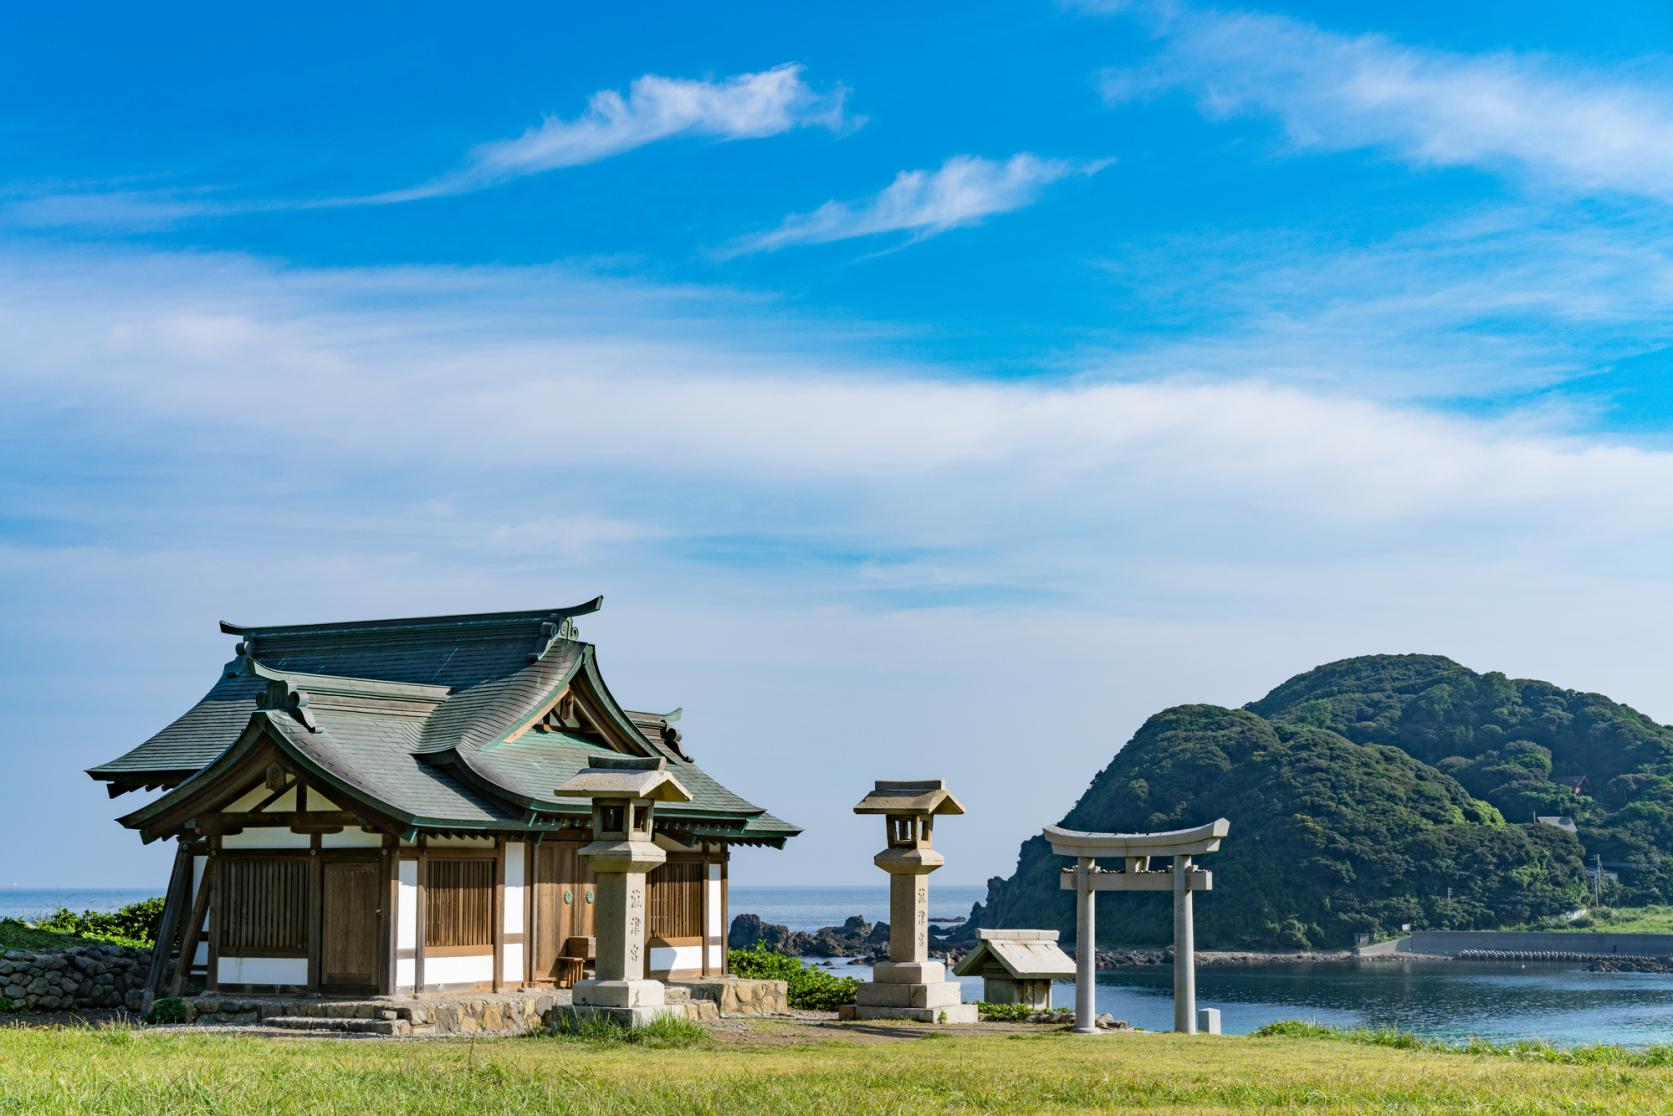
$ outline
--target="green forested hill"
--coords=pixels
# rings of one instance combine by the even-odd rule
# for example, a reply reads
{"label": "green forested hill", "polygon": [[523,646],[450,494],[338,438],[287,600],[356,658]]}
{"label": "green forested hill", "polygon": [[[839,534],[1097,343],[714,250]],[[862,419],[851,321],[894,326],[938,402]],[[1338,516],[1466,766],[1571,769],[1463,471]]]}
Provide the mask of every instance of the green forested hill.
{"label": "green forested hill", "polygon": [[[1493,673],[1478,674],[1439,656],[1401,655],[1352,658],[1299,675],[1242,710],[1185,705],[1154,715],[1098,776],[1061,824],[1091,830],[1156,830],[1191,826],[1223,815],[1232,821],[1231,837],[1204,864],[1215,872],[1215,890],[1196,905],[1199,939],[1205,947],[1345,946],[1356,931],[1387,932],[1407,922],[1422,928],[1492,928],[1571,909],[1585,893],[1581,859],[1598,854],[1621,874],[1619,902],[1673,900],[1673,755],[1673,730],[1605,698]],[[1073,936],[1072,896],[1057,889],[1062,861],[1035,837],[1024,843],[1015,875],[990,881],[988,900],[975,909],[975,926],[1054,926]],[[1100,943],[1113,945],[1162,944],[1172,933],[1167,895],[1121,895],[1100,901]],[[1532,821],[1535,814],[1572,814],[1580,828],[1579,839]],[[1586,796],[1555,779],[1585,776]]]}

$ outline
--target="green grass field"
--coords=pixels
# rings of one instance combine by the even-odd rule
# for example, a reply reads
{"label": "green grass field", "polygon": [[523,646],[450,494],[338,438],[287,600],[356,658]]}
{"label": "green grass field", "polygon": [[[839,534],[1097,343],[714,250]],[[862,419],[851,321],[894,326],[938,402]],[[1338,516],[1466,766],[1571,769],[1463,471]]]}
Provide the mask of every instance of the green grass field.
{"label": "green grass field", "polygon": [[392,1041],[287,1039],[116,1029],[0,1029],[0,1113],[390,1113],[588,1113],[609,1114],[1053,1112],[1562,1113],[1673,1113],[1673,1068],[1618,1054],[1552,1061],[1543,1056],[1391,1048],[1371,1042],[1307,1036],[1220,1038],[1133,1034],[1082,1038],[1060,1033],[890,1039],[864,1035],[807,1041],[808,1030],[760,1022],[748,1034],[669,1046],[550,1037],[465,1041]]}
{"label": "green grass field", "polygon": [[0,919],[0,952],[11,950],[53,950],[88,944],[87,940],[73,934],[66,934],[32,928],[21,921],[12,919]]}
{"label": "green grass field", "polygon": [[1616,909],[1601,908],[1575,923],[1553,925],[1545,928],[1579,933],[1590,932],[1602,932],[1673,934],[1673,906],[1661,905]]}

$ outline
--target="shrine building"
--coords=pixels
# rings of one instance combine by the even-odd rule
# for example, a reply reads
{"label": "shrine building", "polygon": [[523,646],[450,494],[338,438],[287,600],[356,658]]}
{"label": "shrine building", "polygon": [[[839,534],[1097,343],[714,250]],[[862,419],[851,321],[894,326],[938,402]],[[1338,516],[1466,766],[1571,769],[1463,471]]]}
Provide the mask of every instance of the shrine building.
{"label": "shrine building", "polygon": [[602,756],[659,758],[691,799],[659,807],[653,836],[667,860],[648,875],[645,937],[649,975],[665,980],[726,974],[728,855],[738,845],[779,847],[800,831],[722,786],[693,761],[675,724],[678,716],[623,709],[600,676],[594,645],[580,641],[574,618],[598,610],[603,598],[565,609],[274,627],[220,626],[239,643],[210,691],[181,717],[127,753],[88,772],[112,794],[162,789],[160,797],[119,819],[145,841],[173,840],[178,846],[158,948],[160,968],[177,958],[172,990],[396,995],[416,992],[516,989],[580,977],[593,939],[596,884],[578,853],[591,838],[590,803],[553,792]]}

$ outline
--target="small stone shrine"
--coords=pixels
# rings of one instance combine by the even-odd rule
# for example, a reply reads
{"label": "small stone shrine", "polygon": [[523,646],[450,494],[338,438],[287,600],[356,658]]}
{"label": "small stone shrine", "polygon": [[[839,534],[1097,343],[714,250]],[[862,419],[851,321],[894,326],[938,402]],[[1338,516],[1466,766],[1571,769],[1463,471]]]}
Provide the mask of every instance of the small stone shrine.
{"label": "small stone shrine", "polygon": [[1023,929],[981,929],[977,931],[978,946],[954,967],[956,976],[982,976],[984,983],[983,1000],[990,1003],[1019,1004],[1041,1011],[1051,1010],[1051,982],[1076,976],[1075,963],[1058,945],[1059,932],[1052,930]]}
{"label": "small stone shrine", "polygon": [[[1229,821],[1223,818],[1193,829],[1151,833],[1093,833],[1048,826],[1042,832],[1056,854],[1076,858],[1075,867],[1064,867],[1060,887],[1077,892],[1076,1033],[1099,1034],[1095,1021],[1096,955],[1095,895],[1101,891],[1172,891],[1174,912],[1174,1000],[1176,1033],[1196,1033],[1198,1025],[1195,1003],[1193,893],[1212,889],[1212,874],[1193,864],[1193,856],[1215,851],[1229,831]],[[1123,869],[1109,872],[1096,864],[1099,857],[1122,859]],[[1169,870],[1151,871],[1152,857],[1170,858]]]}
{"label": "small stone shrine", "polygon": [[658,980],[646,979],[647,873],[665,863],[666,853],[653,839],[656,802],[689,802],[692,796],[668,770],[662,757],[600,756],[556,789],[557,796],[591,798],[593,841],[579,851],[596,877],[596,977],[579,981],[573,988],[574,1014],[605,1015],[624,1025],[638,1026],[665,1015],[684,1015],[684,1010],[665,1004],[665,986]]}
{"label": "small stone shrine", "polygon": [[929,960],[927,875],[942,866],[945,860],[931,845],[934,817],[964,813],[964,808],[940,781],[877,781],[872,792],[853,808],[855,813],[885,815],[888,846],[874,857],[874,863],[890,875],[890,921],[889,960],[874,966],[873,981],[859,985],[854,1016],[859,1019],[905,1019],[925,1022],[976,1023],[978,1018],[976,1004],[962,1004],[959,983],[947,980],[944,963]]}

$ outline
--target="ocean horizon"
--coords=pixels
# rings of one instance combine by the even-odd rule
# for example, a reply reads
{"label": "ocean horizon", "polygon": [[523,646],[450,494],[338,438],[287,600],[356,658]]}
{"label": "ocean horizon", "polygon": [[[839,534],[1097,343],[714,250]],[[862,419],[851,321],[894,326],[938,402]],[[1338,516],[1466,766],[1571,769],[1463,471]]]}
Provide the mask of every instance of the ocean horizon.
{"label": "ocean horizon", "polygon": [[[730,915],[757,914],[769,923],[787,925],[791,930],[810,931],[839,924],[856,914],[871,922],[888,920],[888,885],[800,886],[791,887],[735,885],[729,889]],[[0,917],[32,919],[66,908],[75,911],[111,911],[162,894],[162,888],[42,888],[0,887]],[[930,917],[938,920],[968,917],[972,904],[985,898],[986,886],[950,884],[931,888]]]}

